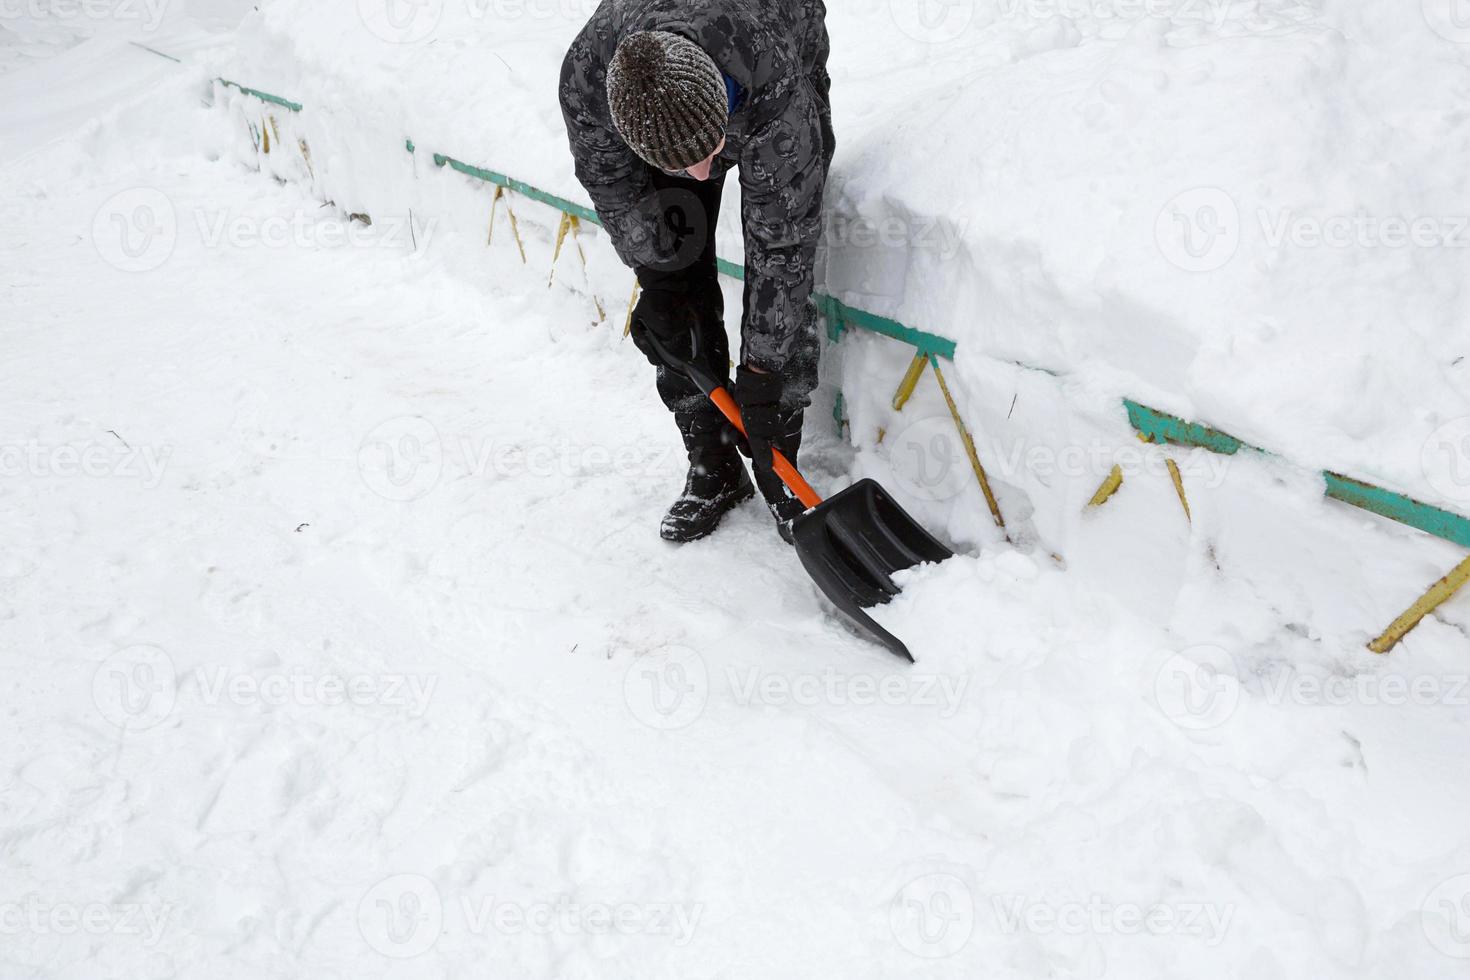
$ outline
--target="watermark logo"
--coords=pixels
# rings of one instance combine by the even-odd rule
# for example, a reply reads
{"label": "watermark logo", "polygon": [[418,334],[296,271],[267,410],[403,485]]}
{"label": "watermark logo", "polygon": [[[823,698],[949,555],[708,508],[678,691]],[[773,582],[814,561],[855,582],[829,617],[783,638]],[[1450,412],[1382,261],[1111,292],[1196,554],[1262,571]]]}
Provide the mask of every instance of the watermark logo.
{"label": "watermark logo", "polygon": [[1212,948],[1223,942],[1235,913],[1235,906],[1198,902],[1158,903],[1110,902],[1093,894],[1087,901],[1052,903],[1033,901],[1025,896],[997,896],[992,899],[993,910],[1002,932],[1010,936],[1023,931],[1036,935],[1178,935],[1199,938]]}
{"label": "watermark logo", "polygon": [[30,895],[20,901],[0,901],[0,935],[13,936],[28,933],[40,936],[119,936],[140,939],[145,947],[154,947],[161,941],[175,910],[171,905],[152,905],[137,903],[112,904],[100,902],[77,903],[47,901],[36,895]]}
{"label": "watermark logo", "polygon": [[1040,22],[1058,18],[1082,22],[1105,22],[1137,23],[1151,19],[1181,23],[1205,24],[1218,31],[1231,19],[1232,7],[1230,0],[1001,0],[1002,16],[1011,19],[1023,19]]}
{"label": "watermark logo", "polygon": [[443,453],[439,434],[433,424],[420,416],[404,416],[385,421],[375,428],[361,443],[358,453],[358,469],[366,486],[381,497],[395,502],[409,502],[424,496],[438,484],[443,468]]}
{"label": "watermark logo", "polygon": [[624,677],[624,697],[629,709],[638,720],[652,728],[668,731],[686,728],[701,716],[709,697],[709,681],[707,667],[702,657],[690,648],[671,646],[635,659]]}
{"label": "watermark logo", "polygon": [[690,944],[704,912],[703,904],[682,902],[578,901],[565,894],[551,901],[516,901],[493,895],[443,894],[430,879],[420,874],[401,873],[378,882],[361,897],[357,912],[359,933],[374,951],[392,959],[411,959],[430,951],[445,932],[483,937],[492,942],[503,936],[607,935],[663,937],[679,948]]}
{"label": "watermark logo", "polygon": [[386,42],[396,44],[410,44],[419,42],[430,36],[438,27],[444,14],[445,0],[358,0],[357,7],[360,20],[370,33]]}
{"label": "watermark logo", "polygon": [[193,212],[194,231],[205,247],[236,250],[252,248],[368,248],[421,253],[427,251],[437,231],[438,223],[435,219],[415,219],[409,214],[379,213],[372,217],[343,215],[339,211],[323,215],[321,209],[263,216],[200,208]]}
{"label": "watermark logo", "polygon": [[173,447],[131,446],[119,442],[101,443],[92,442],[49,445],[31,440],[23,443],[0,444],[0,477],[118,479],[137,480],[144,489],[151,490],[161,485]]}
{"label": "watermark logo", "polygon": [[925,959],[940,959],[953,956],[965,947],[973,933],[975,922],[975,907],[972,893],[964,881],[952,874],[938,873],[916,878],[901,889],[890,904],[889,917],[893,935],[908,952]]}
{"label": "watermark logo", "polygon": [[971,0],[889,0],[890,15],[900,31],[911,38],[924,43],[939,44],[954,41],[965,32],[973,20],[976,4]]}
{"label": "watermark logo", "polygon": [[846,707],[914,707],[934,710],[940,718],[951,719],[958,711],[969,680],[969,676],[909,673],[887,674],[848,674],[829,668],[821,672],[795,673],[769,672],[755,666],[744,670],[732,666],[727,669],[727,679],[736,703],[745,708],[753,705],[813,707],[823,706]]}
{"label": "watermark logo", "polygon": [[466,435],[443,439],[433,424],[420,416],[403,416],[381,423],[359,444],[358,468],[367,487],[384,498],[405,503],[425,496],[438,486],[446,468],[461,478],[580,480],[593,475],[610,475],[622,480],[667,481],[666,463],[674,451],[667,445],[651,446],[634,442],[616,446],[574,443],[566,439],[544,442],[495,441]]}
{"label": "watermark logo", "polygon": [[1155,239],[1161,254],[1173,265],[1188,272],[1208,272],[1220,269],[1231,261],[1239,247],[1241,238],[1241,225],[1238,207],[1230,195],[1218,187],[1200,187],[1183,192],[1171,199],[1159,213],[1155,226]]}
{"label": "watermark logo", "polygon": [[642,200],[639,207],[647,219],[646,227],[652,230],[653,240],[649,244],[652,254],[659,257],[651,262],[652,267],[660,271],[671,272],[688,268],[700,258],[707,240],[709,219],[699,197],[689,190],[675,187],[656,190]]}
{"label": "watermark logo", "polygon": [[877,249],[900,250],[910,253],[925,251],[934,252],[940,260],[950,260],[960,251],[970,220],[967,216],[888,215],[880,218],[834,211],[824,212],[822,239],[828,251]]}
{"label": "watermark logo", "polygon": [[1176,654],[1169,654],[1155,676],[1154,691],[1158,708],[1177,725],[1187,730],[1202,731],[1223,725],[1233,714],[1240,700],[1240,685],[1236,675],[1234,660],[1226,650],[1217,646],[1198,645]]}
{"label": "watermark logo", "polygon": [[1421,920],[1426,937],[1434,948],[1445,955],[1459,959],[1470,959],[1470,874],[1461,874],[1446,880],[1430,892],[1423,902]]}
{"label": "watermark logo", "polygon": [[227,702],[235,705],[275,707],[294,705],[311,708],[362,707],[383,707],[401,709],[415,719],[426,713],[437,687],[438,676],[394,673],[360,673],[348,675],[297,670],[260,675],[235,673],[224,666],[210,671],[200,668],[194,674],[204,704],[214,706]]}
{"label": "watermark logo", "polygon": [[1430,28],[1441,37],[1459,44],[1470,44],[1470,0],[1421,0],[1424,19]]}
{"label": "watermark logo", "polygon": [[1297,672],[1288,665],[1282,665],[1279,669],[1262,677],[1266,702],[1271,704],[1310,707],[1380,706],[1394,708],[1405,707],[1470,706],[1470,674],[1440,674],[1362,673],[1354,675],[1334,674],[1319,676]]}
{"label": "watermark logo", "polygon": [[1452,421],[1438,428],[1425,443],[1421,451],[1421,468],[1430,486],[1446,500],[1454,504],[1470,506],[1470,415]]}
{"label": "watermark logo", "polygon": [[[978,449],[992,478],[1020,483],[1035,481],[1052,488],[1061,480],[1085,480],[1088,492],[1117,466],[1127,478],[1169,479],[1171,461],[1191,486],[1203,489],[1218,489],[1227,479],[1232,457],[1138,442],[1110,443],[1103,440],[1053,444],[996,436]],[[904,426],[886,433],[883,440],[893,472],[893,484],[919,499],[943,503],[967,492],[979,491],[968,457],[969,450],[947,414],[917,417]]]}
{"label": "watermark logo", "polygon": [[1378,215],[1363,211],[1322,216],[1285,208],[1274,211],[1262,208],[1257,210],[1257,218],[1265,243],[1272,249],[1292,248],[1305,250],[1324,248],[1332,249],[1397,250],[1408,248],[1425,249],[1470,249],[1470,215]]}
{"label": "watermark logo", "polygon": [[178,220],[173,204],[167,196],[154,188],[132,188],[113,195],[102,205],[94,216],[92,234],[94,246],[102,259],[115,268],[128,273],[140,273],[152,271],[162,266],[172,256],[178,238]]}
{"label": "watermark logo", "polygon": [[945,416],[934,415],[921,418],[898,430],[886,434],[884,441],[894,473],[894,482],[905,491],[917,499],[935,502],[949,501],[963,493],[968,485],[969,468],[965,449],[952,420]]}
{"label": "watermark logo", "polygon": [[539,936],[584,934],[602,936],[613,934],[627,936],[638,935],[667,937],[674,946],[682,948],[691,942],[705,907],[697,903],[576,902],[567,896],[560,896],[556,901],[514,902],[488,897],[476,901],[465,895],[460,901],[465,930],[474,935],[526,935]]}
{"label": "watermark logo", "polygon": [[423,954],[433,947],[443,931],[444,909],[439,891],[431,880],[419,874],[397,874],[379,882],[364,894],[358,905],[357,920],[360,934],[373,950],[384,956],[396,959],[409,959]]}
{"label": "watermark logo", "polygon": [[0,0],[0,22],[11,20],[26,20],[33,21],[45,19],[67,22],[84,19],[95,22],[108,21],[139,24],[141,31],[150,33],[157,30],[161,23],[171,0]]}
{"label": "watermark logo", "polygon": [[114,652],[95,669],[92,680],[92,694],[94,703],[104,718],[118,727],[128,731],[142,731],[156,726],[171,714],[177,695],[177,681],[175,665],[166,652],[156,646],[136,645]]}

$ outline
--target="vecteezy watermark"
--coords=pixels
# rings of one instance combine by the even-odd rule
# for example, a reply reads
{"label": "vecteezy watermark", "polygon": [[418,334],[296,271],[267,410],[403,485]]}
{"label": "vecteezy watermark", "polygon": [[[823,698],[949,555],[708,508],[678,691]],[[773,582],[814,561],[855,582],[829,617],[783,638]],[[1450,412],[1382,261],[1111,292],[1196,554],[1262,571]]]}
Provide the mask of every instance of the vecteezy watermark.
{"label": "vecteezy watermark", "polygon": [[[1339,250],[1470,249],[1470,215],[1382,215],[1360,210],[1352,213],[1312,214],[1293,208],[1259,208],[1253,213],[1261,244],[1270,249],[1335,249]],[[1242,243],[1246,225],[1236,200],[1220,187],[1201,187],[1179,194],[1161,209],[1155,224],[1155,240],[1165,259],[1188,272],[1213,272],[1231,263]]]}
{"label": "vecteezy watermark", "polygon": [[912,496],[922,500],[941,502],[953,499],[965,492],[973,483],[966,448],[952,420],[946,416],[930,415],[907,421],[894,431],[886,434],[883,443],[893,470],[895,482]]}
{"label": "vecteezy watermark", "polygon": [[145,947],[155,947],[161,940],[176,909],[169,904],[87,902],[83,903],[48,901],[36,895],[29,895],[19,901],[0,901],[0,935],[17,936],[29,933],[40,936],[118,936],[139,938]]}
{"label": "vecteezy watermark", "polygon": [[1470,249],[1470,215],[1394,215],[1382,216],[1360,211],[1351,214],[1315,215],[1286,208],[1277,210],[1258,209],[1257,216],[1265,242],[1270,248],[1279,249],[1289,246],[1299,249],[1329,248],[1334,249]]}
{"label": "vecteezy watermark", "polygon": [[211,706],[227,703],[244,706],[365,707],[377,706],[404,709],[411,717],[421,718],[427,710],[438,684],[438,675],[393,673],[322,673],[304,670],[255,674],[238,673],[222,666],[209,671],[201,667],[196,670],[195,677],[204,703]]}
{"label": "vecteezy watermark", "polygon": [[1232,196],[1219,187],[1199,187],[1179,193],[1162,208],[1155,222],[1155,241],[1162,255],[1175,266],[1190,272],[1210,272],[1220,269],[1230,262],[1241,244],[1241,227],[1239,210]]}
{"label": "vecteezy watermark", "polygon": [[138,273],[153,271],[168,262],[177,248],[181,230],[189,229],[206,249],[297,248],[305,249],[351,247],[421,253],[428,248],[437,232],[438,222],[385,212],[370,219],[317,208],[300,209],[287,214],[260,215],[213,208],[195,208],[181,216],[170,199],[160,191],[147,187],[127,189],[110,197],[93,216],[92,241],[103,260],[123,272]]}
{"label": "vecteezy watermark", "polygon": [[369,489],[388,500],[407,502],[423,497],[437,485],[443,469],[443,450],[437,429],[425,418],[414,416],[404,416],[385,421],[372,430],[360,445],[358,453],[358,468],[364,482]]}
{"label": "vecteezy watermark", "polygon": [[668,646],[659,650],[637,657],[630,666],[624,678],[624,699],[631,713],[645,725],[665,732],[687,727],[700,717],[708,701],[710,687],[707,667],[702,657],[692,649],[680,646]]}
{"label": "vecteezy watermark", "polygon": [[397,959],[413,958],[427,952],[437,941],[443,931],[444,911],[442,899],[436,885],[429,878],[415,874],[399,874],[383,879],[368,890],[359,901],[357,915],[359,933],[373,950],[384,956]]}
{"label": "vecteezy watermark", "polygon": [[1465,506],[1470,504],[1470,415],[1449,422],[1439,427],[1426,441],[1421,451],[1421,468],[1430,486],[1450,503]]}
{"label": "vecteezy watermark", "polygon": [[1368,673],[1318,676],[1302,673],[1284,665],[1263,678],[1266,702],[1275,705],[1288,704],[1309,707],[1381,706],[1390,707],[1470,706],[1470,674],[1436,674]]}
{"label": "vecteezy watermark", "polygon": [[144,489],[153,490],[161,484],[173,447],[131,446],[120,443],[95,443],[47,445],[35,440],[20,443],[0,443],[0,478],[30,477],[51,478],[121,479],[138,481]]}
{"label": "vecteezy watermark", "polygon": [[[1231,465],[1231,457],[1199,451],[1191,452],[1143,443],[1112,444],[1100,440],[1062,445],[996,438],[978,448],[991,477],[1015,483],[1034,479],[1051,487],[1059,479],[1089,481],[1088,492],[1116,466],[1128,477],[1169,478],[1169,461],[1173,461],[1190,485],[1202,489],[1215,489],[1223,485]],[[894,473],[894,483],[918,499],[943,502],[977,489],[966,447],[949,415],[917,416],[886,434],[883,441]]]}
{"label": "vecteezy watermark", "polygon": [[334,212],[323,214],[302,209],[288,215],[269,215],[233,214],[227,210],[200,209],[193,211],[195,230],[206,248],[327,248],[348,247],[386,249],[396,251],[425,251],[437,232],[437,220],[415,219],[411,216],[378,213],[369,222]]}
{"label": "vecteezy watermark", "polygon": [[692,940],[704,910],[703,904],[663,902],[577,902],[564,895],[552,901],[517,902],[485,897],[476,900],[464,895],[459,903],[467,930],[474,935],[541,936],[561,934],[666,936],[675,947],[686,947]]}
{"label": "vecteezy watermark", "polygon": [[890,15],[900,32],[917,41],[934,44],[951,42],[961,37],[973,21],[976,4],[971,0],[888,0]]}
{"label": "vecteezy watermark", "polygon": [[969,681],[968,675],[900,674],[848,674],[829,668],[820,672],[773,672],[754,667],[743,669],[727,667],[727,679],[737,705],[744,707],[755,705],[812,707],[823,706],[852,707],[886,706],[932,709],[942,718],[952,718],[958,710]]}
{"label": "vecteezy watermark", "polygon": [[0,0],[0,22],[23,19],[30,20],[74,21],[85,20],[96,22],[109,21],[138,24],[143,32],[154,32],[161,24],[171,0]]}
{"label": "vecteezy watermark", "polygon": [[1023,931],[1035,935],[1174,935],[1196,937],[1212,948],[1223,942],[1235,913],[1235,905],[1198,902],[1110,902],[1095,894],[1086,900],[1054,903],[1035,901],[1023,895],[1004,895],[992,897],[992,907],[1002,932],[1010,936]]}
{"label": "vecteezy watermark", "polygon": [[623,479],[659,477],[672,450],[669,446],[649,447],[631,443],[615,447],[577,444],[566,439],[528,445],[509,441],[501,442],[464,437],[443,440],[434,424],[419,416],[403,416],[380,423],[360,444],[357,459],[359,471],[369,489],[388,500],[409,502],[429,494],[438,484],[446,467],[458,474],[471,477],[566,479],[593,474],[607,474]]}
{"label": "vecteezy watermark", "polygon": [[172,255],[177,242],[178,226],[177,214],[170,199],[160,191],[147,187],[126,189],[113,195],[102,205],[94,216],[92,234],[94,246],[102,259],[114,268],[131,273],[149,272],[162,266]]}
{"label": "vecteezy watermark", "polygon": [[1158,20],[1184,24],[1204,24],[1216,30],[1223,28],[1230,19],[1234,5],[1231,0],[1001,0],[1002,17],[1013,20],[1044,21],[1054,19],[1091,22],[1136,24],[1148,20]]}
{"label": "vecteezy watermark", "polygon": [[942,260],[952,259],[959,251],[970,219],[966,216],[958,217],[922,216],[904,217],[893,215],[876,219],[831,211],[823,215],[823,241],[829,252],[880,248],[932,252]]}
{"label": "vecteezy watermark", "polygon": [[1447,956],[1459,959],[1470,959],[1470,874],[1461,874],[1443,881],[1428,894],[1421,905],[1421,922],[1427,939],[1434,948]]}
{"label": "vecteezy watermark", "polygon": [[1197,731],[1211,729],[1223,724],[1233,715],[1240,700],[1240,686],[1233,657],[1221,647],[1210,645],[1198,645],[1176,653],[1166,653],[1155,676],[1154,693],[1159,710],[1182,729]]}
{"label": "vecteezy watermark", "polygon": [[1459,44],[1470,44],[1470,0],[1421,0],[1423,14],[1425,21],[1435,33],[1446,39]]}
{"label": "vecteezy watermark", "polygon": [[975,906],[971,890],[960,877],[948,873],[935,873],[916,878],[908,883],[894,896],[889,908],[889,920],[892,933],[902,947],[916,956],[927,959],[940,959],[954,956],[967,944],[973,933],[975,922]]}
{"label": "vecteezy watermark", "polygon": [[601,0],[464,0],[469,17],[473,20],[517,21],[522,20],[557,20],[577,24],[586,23],[598,6]]}
{"label": "vecteezy watermark", "polygon": [[431,949],[444,932],[446,919],[451,919],[455,932],[484,937],[573,935],[666,937],[677,948],[690,944],[704,911],[703,904],[681,902],[579,901],[564,895],[545,901],[515,901],[491,895],[455,895],[447,903],[438,887],[425,875],[397,874],[375,884],[359,901],[357,915],[360,934],[373,950],[389,958],[404,959],[419,956]]}
{"label": "vecteezy watermark", "polygon": [[116,651],[97,666],[92,679],[92,694],[94,703],[105,719],[120,728],[135,732],[152,728],[164,720],[172,711],[177,695],[177,676],[173,661],[163,649],[149,645],[135,645]]}
{"label": "vecteezy watermark", "polygon": [[438,27],[444,15],[445,0],[358,0],[357,9],[360,21],[371,34],[383,41],[395,44],[413,44],[428,38]]}

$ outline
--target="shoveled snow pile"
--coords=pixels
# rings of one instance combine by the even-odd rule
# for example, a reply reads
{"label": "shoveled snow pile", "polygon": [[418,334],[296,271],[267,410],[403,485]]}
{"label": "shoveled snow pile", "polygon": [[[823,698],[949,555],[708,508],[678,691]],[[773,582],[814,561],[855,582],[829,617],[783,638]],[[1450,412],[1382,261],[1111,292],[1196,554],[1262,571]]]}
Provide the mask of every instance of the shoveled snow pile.
{"label": "shoveled snow pile", "polygon": [[[1300,459],[1453,487],[1368,448],[1392,433],[1346,422],[1341,383],[1305,340],[1353,290],[1381,305],[1363,252],[1351,282],[1327,274],[1347,253],[1305,252],[1262,265],[1245,233],[1231,262],[1210,273],[1163,267],[1151,216],[1141,245],[1128,236],[1145,198],[1235,179],[1381,201],[1391,170],[1426,201],[1453,181],[1454,130],[1432,121],[1449,88],[1413,92],[1453,50],[1413,45],[1409,17],[1250,4],[1257,19],[1214,27],[1155,17],[1040,17],[977,4],[924,19],[895,5],[832,11],[840,150],[833,207],[947,244],[835,242],[824,275],[843,298],[961,339],[948,379],[997,481],[1015,545],[992,527],[931,376],[900,415],[887,404],[906,356],[888,339],[853,334],[830,352],[828,382],[843,381],[850,425],[842,439],[813,411],[804,463],[823,488],[874,471],[967,552],[909,575],[904,596],[877,614],[917,652],[904,666],[828,614],[758,506],[745,506],[708,542],[671,550],[654,533],[684,467],[645,363],[619,335],[629,278],[595,234],[564,254],[548,290],[552,224],[539,206],[514,198],[526,265],[502,209],[487,247],[488,187],[432,165],[434,151],[502,169],[574,198],[547,80],[583,10],[271,3],[247,19],[238,40],[182,22],[144,34],[103,32],[5,61],[0,100],[17,122],[0,162],[3,357],[0,364],[0,663],[0,977],[989,977],[1448,978],[1470,964],[1470,784],[1457,778],[1470,721],[1469,612],[1462,596],[1386,658],[1361,645],[1462,553],[1443,543],[1322,500],[1320,480],[1272,459],[1179,453],[1193,511],[1187,520],[1160,457],[1135,450],[1115,406],[1120,391],[1210,419]],[[1376,339],[1342,321],[1333,350],[1387,387],[1359,383],[1352,410],[1421,436],[1433,419],[1395,403],[1395,393],[1453,413],[1453,369],[1434,374],[1403,340],[1375,362]],[[1404,159],[1308,178],[1259,162],[1369,153],[1340,134],[1374,112],[1402,133]],[[1337,123],[1318,122],[1334,63],[1349,81],[1380,73],[1385,92],[1344,97]],[[1271,106],[1218,106],[1200,95],[1272,89],[1301,123],[1274,133]],[[1273,289],[1311,322],[1220,316],[1209,297],[1266,310]],[[300,116],[208,82],[218,74],[306,103]],[[1131,472],[1108,506],[1085,514],[1081,502],[1119,459]],[[1170,142],[1155,115],[1218,132],[1206,148]],[[1395,280],[1403,292],[1450,260],[1434,252]],[[946,139],[902,121],[964,119]],[[125,42],[131,39],[186,58],[176,66]],[[1017,162],[1003,175],[976,164],[995,153]],[[1320,369],[1319,393],[1286,382]],[[1290,291],[1275,271],[1311,267]]]}

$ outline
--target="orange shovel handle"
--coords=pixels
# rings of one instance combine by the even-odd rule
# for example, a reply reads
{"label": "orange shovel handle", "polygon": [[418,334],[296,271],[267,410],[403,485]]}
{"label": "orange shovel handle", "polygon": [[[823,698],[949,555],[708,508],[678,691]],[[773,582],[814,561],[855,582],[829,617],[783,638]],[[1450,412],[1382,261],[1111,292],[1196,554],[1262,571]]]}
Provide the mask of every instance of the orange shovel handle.
{"label": "orange shovel handle", "polygon": [[[808,509],[813,508],[822,503],[822,497],[812,488],[791,463],[780,451],[772,448],[773,469],[786,485],[801,501]],[[742,434],[746,434],[740,411],[733,397],[722,387],[715,387],[708,395],[723,414]]]}

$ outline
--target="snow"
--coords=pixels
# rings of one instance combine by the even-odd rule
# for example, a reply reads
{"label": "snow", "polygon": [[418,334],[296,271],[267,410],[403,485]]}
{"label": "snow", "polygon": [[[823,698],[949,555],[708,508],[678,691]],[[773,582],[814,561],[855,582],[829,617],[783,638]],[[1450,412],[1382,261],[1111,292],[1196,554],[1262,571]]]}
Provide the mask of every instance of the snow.
{"label": "snow", "polygon": [[[141,39],[187,60],[180,66],[136,49],[137,24],[99,20],[43,51],[5,56],[0,387],[0,685],[0,977],[566,977],[1450,977],[1466,972],[1470,862],[1462,756],[1470,709],[1463,596],[1383,658],[1362,644],[1463,554],[1446,544],[1322,500],[1320,481],[1273,459],[1180,453],[1194,516],[1186,522],[1159,455],[1140,450],[1117,497],[1095,512],[1080,506],[1132,436],[1107,407],[1124,382],[1182,399],[1234,378],[1265,386],[1258,361],[1223,370],[1191,319],[1130,340],[1139,357],[1179,356],[1191,381],[1099,354],[1125,334],[1118,309],[1047,279],[1089,251],[1130,253],[1092,226],[984,230],[987,289],[1052,291],[1052,307],[1101,336],[1091,340],[993,315],[946,370],[1012,517],[1012,544],[989,524],[931,377],[899,417],[887,405],[904,357],[889,340],[857,334],[832,353],[827,380],[843,380],[852,426],[841,440],[814,410],[804,460],[819,487],[875,473],[966,552],[908,575],[904,595],[876,614],[916,651],[908,668],[825,612],[794,557],[750,504],[705,543],[672,549],[653,530],[683,472],[675,438],[641,358],[618,335],[628,278],[591,233],[585,281],[569,253],[547,289],[551,228],[544,210],[516,202],[530,264],[523,266],[502,217],[487,248],[488,189],[431,164],[433,149],[526,175],[567,169],[537,62],[571,21],[526,16],[496,44],[516,88],[472,84],[500,62],[445,6],[444,44],[370,47],[331,7],[275,3],[232,35],[224,4],[179,14]],[[971,39],[970,66],[937,49],[932,84],[982,69],[1012,98],[1054,104],[1043,76],[1086,90],[1094,67],[1185,57],[1142,24],[1125,33],[1075,20]],[[877,85],[839,105],[851,154],[841,199],[904,210],[909,190],[858,186],[888,165],[872,143],[887,111]],[[1301,401],[1335,460],[1383,463],[1381,432],[1343,427],[1337,389]],[[962,297],[976,283],[918,255],[910,266],[863,257],[913,296]],[[1370,104],[1420,121],[1419,154],[1453,153],[1453,136],[1431,119],[1440,88],[1412,102],[1379,92]],[[1397,27],[1338,11],[1384,31],[1369,65],[1406,83],[1429,71]],[[1427,405],[1462,396],[1403,343],[1389,364]],[[306,102],[302,119],[207,83],[223,63],[229,77]],[[1278,448],[1296,431],[1259,390],[1236,409]],[[1366,383],[1355,399],[1411,437],[1423,419]],[[854,9],[834,14],[834,42],[874,51]],[[1262,38],[1250,36],[1219,69],[1243,87]],[[1325,371],[1283,330],[1273,359]],[[1277,58],[1340,42],[1286,31]],[[1381,340],[1343,328],[1344,356],[1367,359]],[[275,115],[276,151],[262,158],[247,131]],[[1462,180],[1421,154],[1403,165],[1419,179]],[[899,38],[892,89],[923,78]],[[1040,350],[1063,380],[1005,362]],[[1383,281],[1364,274],[1357,295],[1387,303]],[[57,26],[19,19],[6,29],[32,39]],[[1273,309],[1253,286],[1233,301]],[[595,323],[590,287],[615,323]],[[1070,184],[1054,208],[1088,199]]]}

